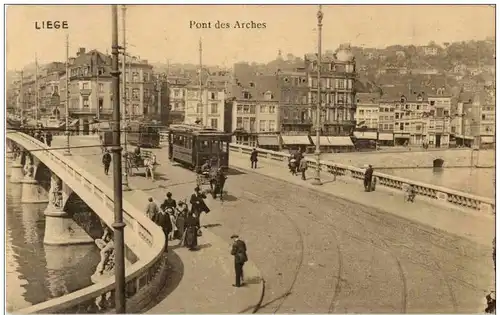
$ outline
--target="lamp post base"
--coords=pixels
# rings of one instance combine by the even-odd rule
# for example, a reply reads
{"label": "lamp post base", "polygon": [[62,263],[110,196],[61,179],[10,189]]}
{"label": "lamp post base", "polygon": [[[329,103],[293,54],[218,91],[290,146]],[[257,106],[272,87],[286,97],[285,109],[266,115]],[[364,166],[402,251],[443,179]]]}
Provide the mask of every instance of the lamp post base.
{"label": "lamp post base", "polygon": [[322,183],[320,178],[314,178],[312,182],[311,183],[312,185],[319,186],[323,185],[323,183]]}
{"label": "lamp post base", "polygon": [[122,191],[129,191],[133,190],[129,187],[128,183],[122,183]]}

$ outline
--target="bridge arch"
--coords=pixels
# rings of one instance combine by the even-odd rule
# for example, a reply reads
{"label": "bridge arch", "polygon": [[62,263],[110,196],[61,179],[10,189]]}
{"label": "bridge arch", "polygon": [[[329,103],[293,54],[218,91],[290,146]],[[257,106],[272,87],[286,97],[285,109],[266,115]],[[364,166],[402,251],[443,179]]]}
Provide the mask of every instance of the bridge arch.
{"label": "bridge arch", "polygon": [[52,172],[45,164],[40,162],[36,168],[35,175],[34,173],[34,178],[47,193],[50,189],[50,187]]}
{"label": "bridge arch", "polygon": [[63,207],[63,211],[79,226],[93,239],[100,238],[104,232],[104,228],[99,217],[75,192],[71,192],[68,197]]}

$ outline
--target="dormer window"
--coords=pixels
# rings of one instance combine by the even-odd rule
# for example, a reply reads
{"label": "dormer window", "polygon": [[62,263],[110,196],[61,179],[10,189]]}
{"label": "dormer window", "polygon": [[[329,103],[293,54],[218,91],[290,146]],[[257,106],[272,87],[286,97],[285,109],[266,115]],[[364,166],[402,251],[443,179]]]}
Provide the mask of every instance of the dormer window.
{"label": "dormer window", "polygon": [[271,100],[273,99],[273,95],[272,92],[268,91],[264,93],[264,99],[267,100]]}
{"label": "dormer window", "polygon": [[246,99],[250,99],[251,97],[250,93],[248,92],[243,92],[243,98]]}
{"label": "dormer window", "polygon": [[289,81],[288,77],[286,77],[283,79],[285,80],[283,81],[288,83]]}
{"label": "dormer window", "polygon": [[255,88],[255,86],[254,82],[250,82],[249,85],[249,86],[253,88],[254,86]]}
{"label": "dormer window", "polygon": [[423,99],[423,98],[422,94],[419,93],[417,97],[417,101],[422,101]]}
{"label": "dormer window", "polygon": [[401,103],[405,103],[406,102],[406,98],[403,94],[400,99]]}

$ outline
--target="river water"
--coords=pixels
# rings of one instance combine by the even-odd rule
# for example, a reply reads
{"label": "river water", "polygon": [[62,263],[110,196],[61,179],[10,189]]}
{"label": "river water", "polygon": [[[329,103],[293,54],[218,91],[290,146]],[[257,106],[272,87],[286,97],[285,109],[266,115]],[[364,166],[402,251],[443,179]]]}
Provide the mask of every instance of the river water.
{"label": "river water", "polygon": [[92,284],[90,278],[100,260],[98,248],[94,244],[69,246],[52,246],[43,244],[45,225],[44,211],[47,205],[21,204],[21,184],[11,184],[7,182],[6,187],[6,245],[5,249],[6,261],[6,308],[8,312],[32,305],[79,290]]}
{"label": "river water", "polygon": [[[472,194],[490,198],[494,198],[495,194],[495,188],[494,184],[495,174],[495,150],[483,150],[476,152],[472,155],[470,150],[445,150],[441,151],[399,152],[348,153],[334,154],[323,154],[322,159],[331,161],[346,165],[352,165],[358,167],[363,167],[368,164],[374,165],[375,171],[434,185],[445,187]],[[432,168],[432,160],[440,158],[445,161],[443,169],[436,173]],[[484,168],[469,167],[472,165],[478,165]]]}

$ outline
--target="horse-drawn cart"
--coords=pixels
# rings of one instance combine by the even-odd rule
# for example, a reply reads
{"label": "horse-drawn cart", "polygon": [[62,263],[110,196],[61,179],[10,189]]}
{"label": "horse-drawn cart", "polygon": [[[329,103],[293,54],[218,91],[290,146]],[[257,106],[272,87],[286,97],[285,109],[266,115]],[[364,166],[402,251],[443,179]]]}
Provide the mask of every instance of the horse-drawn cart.
{"label": "horse-drawn cart", "polygon": [[154,169],[158,164],[156,161],[156,155],[149,151],[145,150],[141,150],[140,156],[133,152],[128,152],[123,155],[125,159],[128,167],[128,175],[133,176],[137,173],[141,173],[145,174],[146,178],[150,176],[154,181]]}

